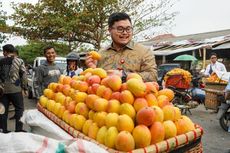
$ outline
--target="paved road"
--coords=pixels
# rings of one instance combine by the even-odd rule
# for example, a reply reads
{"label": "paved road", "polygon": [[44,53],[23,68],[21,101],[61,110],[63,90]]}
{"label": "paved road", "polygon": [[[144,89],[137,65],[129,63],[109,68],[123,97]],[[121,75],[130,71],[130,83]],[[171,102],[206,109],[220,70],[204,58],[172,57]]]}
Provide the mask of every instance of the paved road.
{"label": "paved road", "polygon": [[[192,110],[191,109],[192,115],[188,115],[194,122],[202,126],[204,130],[204,134],[202,138],[202,142],[204,150],[204,153],[230,153],[230,133],[225,132],[220,126],[218,121],[216,118],[216,113],[214,113],[210,110],[206,110],[203,105],[201,105],[197,108]],[[36,101],[25,98],[25,108],[28,109],[32,109],[36,108]],[[14,120],[10,120],[8,125],[9,129],[10,130],[14,131]],[[11,111],[9,116],[13,116],[13,111],[12,113]],[[28,128],[30,127],[25,127],[26,130],[30,129]]]}

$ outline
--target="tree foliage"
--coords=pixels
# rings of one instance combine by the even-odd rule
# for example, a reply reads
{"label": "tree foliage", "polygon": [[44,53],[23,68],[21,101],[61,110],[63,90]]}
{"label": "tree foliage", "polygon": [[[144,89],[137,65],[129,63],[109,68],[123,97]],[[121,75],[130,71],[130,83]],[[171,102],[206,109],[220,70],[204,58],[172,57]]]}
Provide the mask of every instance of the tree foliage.
{"label": "tree foliage", "polygon": [[[7,15],[6,17],[6,12],[1,9],[0,12],[0,33],[1,31],[0,36],[0,43],[4,42],[4,40],[6,40],[7,36],[6,38],[5,32],[8,32],[7,28],[8,30],[6,23]],[[0,2],[0,8],[2,8],[2,2]]]}
{"label": "tree foliage", "polygon": [[108,38],[107,29],[107,19],[112,12],[120,11],[127,12],[132,18],[135,29],[134,34],[136,35],[154,26],[161,26],[173,19],[175,13],[166,13],[172,4],[169,0],[98,0],[91,1],[87,0],[82,0],[78,1],[74,0],[39,0],[37,4],[23,3],[13,4],[15,12],[11,17],[14,21],[13,31],[17,32],[18,35],[21,35],[30,40],[46,41],[61,41],[68,42],[69,47],[69,51],[73,49],[73,47],[82,43],[88,43],[93,45],[97,48],[100,48],[101,42]]}
{"label": "tree foliage", "polygon": [[32,64],[35,57],[44,56],[43,52],[43,48],[48,45],[53,45],[56,51],[58,56],[66,56],[69,51],[68,50],[68,46],[66,44],[60,43],[50,43],[48,44],[44,42],[36,42],[32,41],[27,44],[29,45],[20,46],[16,46],[19,52],[19,55],[25,62],[26,63]]}

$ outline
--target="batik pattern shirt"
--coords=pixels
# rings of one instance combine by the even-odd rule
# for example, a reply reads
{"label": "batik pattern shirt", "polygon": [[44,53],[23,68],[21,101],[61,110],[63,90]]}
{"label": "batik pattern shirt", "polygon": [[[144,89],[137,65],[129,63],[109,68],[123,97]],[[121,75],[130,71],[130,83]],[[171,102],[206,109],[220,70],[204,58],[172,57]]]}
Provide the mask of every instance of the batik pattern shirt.
{"label": "batik pattern shirt", "polygon": [[138,43],[134,43],[132,40],[130,43],[125,46],[123,50],[119,51],[116,51],[112,46],[112,45],[106,48],[99,51],[102,57],[99,61],[97,67],[100,67],[106,70],[114,70],[118,69],[119,70],[123,70],[127,73],[133,72],[137,73],[142,76],[143,80],[146,81],[156,81],[157,79],[157,66],[155,61],[155,57],[153,53],[150,48],[145,47],[142,45]]}

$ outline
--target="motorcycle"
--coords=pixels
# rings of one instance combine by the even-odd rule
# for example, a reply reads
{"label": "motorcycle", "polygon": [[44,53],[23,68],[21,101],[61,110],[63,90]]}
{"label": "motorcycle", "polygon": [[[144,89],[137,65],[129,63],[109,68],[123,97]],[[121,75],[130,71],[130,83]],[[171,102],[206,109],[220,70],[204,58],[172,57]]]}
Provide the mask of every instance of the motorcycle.
{"label": "motorcycle", "polygon": [[223,95],[221,101],[222,101],[220,106],[219,107],[217,115],[218,120],[219,118],[219,123],[222,128],[226,131],[230,132],[230,98],[224,98],[224,96]]}
{"label": "motorcycle", "polygon": [[196,101],[200,104],[204,104],[205,98],[205,91],[203,90],[205,86],[203,82],[201,80],[202,76],[196,76],[198,77],[194,77],[192,80],[192,88],[189,89],[189,91],[191,94],[192,100]]}

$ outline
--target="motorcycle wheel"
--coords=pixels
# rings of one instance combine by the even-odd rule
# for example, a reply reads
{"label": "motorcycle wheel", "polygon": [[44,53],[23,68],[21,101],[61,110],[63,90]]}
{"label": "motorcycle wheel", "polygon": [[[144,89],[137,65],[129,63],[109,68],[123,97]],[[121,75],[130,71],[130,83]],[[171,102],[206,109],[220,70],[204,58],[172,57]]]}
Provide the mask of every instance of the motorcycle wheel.
{"label": "motorcycle wheel", "polygon": [[228,131],[228,129],[230,125],[230,112],[227,112],[223,114],[219,121],[221,127],[226,131]]}

